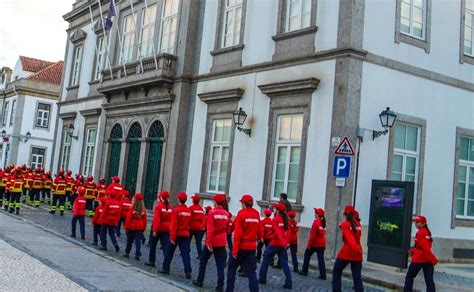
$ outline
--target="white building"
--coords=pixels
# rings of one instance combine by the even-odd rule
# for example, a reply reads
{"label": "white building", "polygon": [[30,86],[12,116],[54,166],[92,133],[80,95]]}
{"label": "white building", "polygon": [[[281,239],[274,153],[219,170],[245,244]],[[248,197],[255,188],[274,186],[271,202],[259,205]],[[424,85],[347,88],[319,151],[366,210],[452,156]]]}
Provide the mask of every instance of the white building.
{"label": "white building", "polygon": [[[357,194],[356,207],[360,212],[366,235],[369,214],[371,183],[373,179],[415,181],[415,213],[426,214],[435,242],[434,248],[444,260],[452,260],[461,248],[462,257],[474,256],[474,56],[473,46],[474,2],[467,0],[384,0],[331,1],[327,0],[236,1],[206,1],[203,26],[197,96],[195,107],[187,187],[189,193],[198,191],[205,195],[223,191],[231,196],[230,206],[233,213],[240,208],[239,197],[244,193],[253,194],[262,208],[277,199],[280,192],[287,192],[299,213],[302,243],[314,217],[313,206],[326,208],[328,223],[328,250],[332,251],[338,195],[332,172],[335,146],[330,142],[335,138],[348,137],[360,152],[359,179],[354,193],[354,159],[350,178],[343,189],[343,206],[352,202],[353,193]],[[399,115],[394,129],[388,135],[372,140],[372,130],[382,130],[378,114],[388,106]],[[231,113],[241,107],[251,120],[242,127],[251,129],[251,137],[234,130]],[[361,144],[358,144],[357,128],[366,129]]]}
{"label": "white building", "polygon": [[1,79],[4,85],[0,89],[3,105],[0,119],[2,130],[3,142],[1,146],[0,167],[13,163],[18,165],[25,164],[35,167],[43,167],[48,171],[51,167],[53,152],[52,150],[57,111],[57,104],[62,74],[63,61],[51,62],[20,56],[13,70],[4,70]]}

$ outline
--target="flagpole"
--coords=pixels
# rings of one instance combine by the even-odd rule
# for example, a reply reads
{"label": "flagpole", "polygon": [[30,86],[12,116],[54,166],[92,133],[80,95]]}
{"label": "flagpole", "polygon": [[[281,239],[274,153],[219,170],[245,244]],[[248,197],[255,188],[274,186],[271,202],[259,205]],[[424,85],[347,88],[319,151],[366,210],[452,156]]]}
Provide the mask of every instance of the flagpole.
{"label": "flagpole", "polygon": [[[141,52],[141,46],[140,42],[138,42],[137,47],[137,52],[139,59],[141,71],[141,73],[145,72],[143,70],[143,66]],[[133,0],[129,0],[131,8],[132,15],[132,19],[134,24],[134,28],[136,32],[137,25],[136,27],[136,22],[134,9],[133,4]]]}
{"label": "flagpole", "polygon": [[[111,68],[112,64],[109,53],[109,39],[107,35],[107,31],[105,26],[103,14],[101,5],[100,0],[97,0],[98,5],[99,9],[101,22],[103,31],[104,31],[104,37],[106,41],[107,45],[106,48],[106,52],[109,64],[109,68],[111,76],[112,81],[113,79],[113,72]],[[111,0],[109,1],[114,1],[112,0]]]}
{"label": "flagpole", "polygon": [[[92,29],[94,32],[95,34],[94,28],[94,24],[92,10],[91,6],[90,4],[89,9],[91,21]],[[96,60],[98,63],[99,59],[99,52],[97,44],[97,39],[95,45],[96,55]],[[111,67],[109,65],[109,68],[112,81],[113,80],[113,76]],[[107,57],[110,65],[110,58],[108,54],[107,55]],[[99,65],[99,70],[102,70],[100,64]],[[105,42],[105,36],[104,37],[104,44]],[[102,71],[101,73],[101,78],[102,76]],[[104,33],[105,35],[105,30],[104,29]],[[97,34],[96,37],[97,38]],[[107,51],[107,48],[106,49]],[[95,79],[95,76],[94,77]]]}
{"label": "flagpole", "polygon": [[[158,63],[156,55],[156,53],[154,45],[154,37],[153,35],[152,42],[152,50],[154,58],[155,64],[155,69],[158,70]],[[147,0],[145,0],[145,7],[147,12],[147,16],[149,19],[149,15],[148,6]],[[156,23],[156,18],[155,21]]]}

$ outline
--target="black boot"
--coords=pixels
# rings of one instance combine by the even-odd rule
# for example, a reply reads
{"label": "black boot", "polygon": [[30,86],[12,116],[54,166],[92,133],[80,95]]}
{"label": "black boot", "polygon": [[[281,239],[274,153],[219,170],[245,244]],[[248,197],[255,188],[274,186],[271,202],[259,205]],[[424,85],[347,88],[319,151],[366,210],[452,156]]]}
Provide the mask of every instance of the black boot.
{"label": "black boot", "polygon": [[115,247],[115,251],[118,252],[120,251],[120,249],[118,245],[113,246]]}
{"label": "black boot", "polygon": [[20,209],[18,207],[16,210],[16,215],[20,215],[19,214]]}
{"label": "black boot", "polygon": [[60,215],[63,216],[64,216],[64,211],[60,211]]}
{"label": "black boot", "polygon": [[155,268],[153,267],[155,267],[155,263],[149,262],[145,262],[144,265],[147,266]]}

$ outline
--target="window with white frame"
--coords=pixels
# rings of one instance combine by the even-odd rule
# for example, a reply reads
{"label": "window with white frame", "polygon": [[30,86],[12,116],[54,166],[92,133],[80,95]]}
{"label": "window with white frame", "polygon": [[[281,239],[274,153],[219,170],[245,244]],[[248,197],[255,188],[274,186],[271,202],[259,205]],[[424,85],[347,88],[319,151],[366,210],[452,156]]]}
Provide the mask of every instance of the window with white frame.
{"label": "window with white frame", "polygon": [[10,125],[13,125],[16,113],[16,100],[14,100],[13,99],[12,104],[10,119]]}
{"label": "window with white frame", "polygon": [[73,64],[72,71],[72,75],[71,79],[70,86],[75,86],[79,84],[79,80],[81,67],[82,59],[82,52],[83,46],[79,45],[75,47],[74,54]]}
{"label": "window with white frame", "polygon": [[160,41],[160,48],[159,53],[166,53],[173,54],[175,47],[175,39],[177,23],[177,19],[179,4],[179,0],[164,0],[164,7],[162,11]]}
{"label": "window with white frame", "polygon": [[4,106],[3,115],[3,119],[2,123],[4,127],[7,123],[8,116],[9,104],[7,101]]}
{"label": "window with white frame", "polygon": [[94,158],[95,146],[97,129],[95,128],[88,128],[86,132],[86,137],[85,152],[83,166],[83,175],[91,175],[93,166]]}
{"label": "window with white frame", "polygon": [[394,148],[391,175],[391,179],[397,181],[403,181],[414,182],[415,185],[414,190],[414,197],[413,210],[416,211],[418,176],[418,169],[420,150],[420,127],[401,123],[396,123],[394,127],[395,128],[394,137]]}
{"label": "window with white frame", "polygon": [[311,22],[311,12],[312,0],[287,0],[287,7],[286,12],[287,10],[286,25],[286,32],[289,32],[304,28],[309,27]]}
{"label": "window with white frame", "polygon": [[296,201],[297,195],[297,190],[299,178],[300,163],[302,143],[303,118],[303,114],[294,114],[290,115],[282,115],[278,117],[278,121],[277,128],[275,145],[274,168],[273,174],[272,189],[273,198],[279,198],[279,194],[286,193],[290,201]]}
{"label": "window with white frame", "polygon": [[463,218],[474,219],[474,138],[460,137],[460,148],[458,170],[458,185],[456,197],[456,218]]}
{"label": "window with white frame", "polygon": [[212,138],[210,146],[210,164],[208,175],[207,191],[212,193],[225,192],[226,187],[228,162],[229,158],[230,144],[232,124],[232,119],[220,119],[213,121],[212,132]]}
{"label": "window with white frame", "polygon": [[50,104],[38,103],[36,118],[35,126],[37,127],[41,127],[46,128],[49,126],[49,121],[51,105]]}
{"label": "window with white frame", "polygon": [[61,165],[61,169],[66,170],[69,168],[70,155],[71,147],[71,141],[72,139],[67,130],[64,131],[63,145],[62,154]]}
{"label": "window with white frame", "polygon": [[97,42],[97,46],[96,61],[94,69],[93,80],[99,80],[101,76],[101,72],[104,67],[105,61],[106,45],[104,36],[102,35],[103,36],[99,36]]}
{"label": "window with white frame", "polygon": [[242,0],[225,0],[224,19],[224,25],[222,41],[222,48],[238,45],[240,42],[240,33],[242,17]]}
{"label": "window with white frame", "polygon": [[152,55],[154,50],[153,45],[154,35],[155,31],[156,15],[157,6],[158,5],[154,4],[150,6],[142,11],[142,19],[140,39],[139,47],[140,49],[140,55],[143,57],[147,57]]}
{"label": "window with white frame", "polygon": [[120,63],[126,63],[132,61],[133,56],[133,52],[135,41],[135,30],[136,32],[135,24],[137,20],[136,17],[136,13],[134,13],[132,17],[132,14],[125,16],[123,20],[122,39],[122,51],[120,59]]}
{"label": "window with white frame", "polygon": [[33,147],[31,151],[31,167],[34,169],[39,167],[43,167],[44,163],[45,154],[45,150],[46,149],[42,148]]}
{"label": "window with white frame", "polygon": [[474,57],[473,41],[474,37],[474,0],[465,0],[465,4],[464,27],[464,54]]}
{"label": "window with white frame", "polygon": [[400,32],[416,38],[424,40],[425,38],[426,14],[426,10],[427,0],[401,0],[400,26]]}

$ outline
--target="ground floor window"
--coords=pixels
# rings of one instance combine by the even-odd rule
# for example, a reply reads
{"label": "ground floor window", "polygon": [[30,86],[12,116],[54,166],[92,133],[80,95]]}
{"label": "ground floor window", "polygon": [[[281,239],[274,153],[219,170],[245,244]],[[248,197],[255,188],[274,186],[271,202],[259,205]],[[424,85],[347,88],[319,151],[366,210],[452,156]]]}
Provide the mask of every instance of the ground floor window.
{"label": "ground floor window", "polygon": [[43,167],[44,163],[45,154],[45,150],[46,149],[42,148],[33,147],[31,151],[31,166],[34,168]]}

